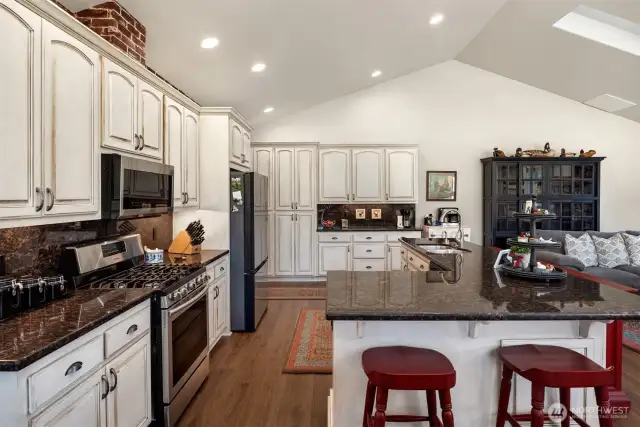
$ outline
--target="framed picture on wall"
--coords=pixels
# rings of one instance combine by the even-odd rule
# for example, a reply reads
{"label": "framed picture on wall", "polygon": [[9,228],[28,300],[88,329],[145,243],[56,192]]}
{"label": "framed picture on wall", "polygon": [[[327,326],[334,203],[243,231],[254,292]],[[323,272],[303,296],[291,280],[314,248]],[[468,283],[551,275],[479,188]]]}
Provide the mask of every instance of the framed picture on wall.
{"label": "framed picture on wall", "polygon": [[457,191],[457,171],[427,171],[427,201],[456,201]]}

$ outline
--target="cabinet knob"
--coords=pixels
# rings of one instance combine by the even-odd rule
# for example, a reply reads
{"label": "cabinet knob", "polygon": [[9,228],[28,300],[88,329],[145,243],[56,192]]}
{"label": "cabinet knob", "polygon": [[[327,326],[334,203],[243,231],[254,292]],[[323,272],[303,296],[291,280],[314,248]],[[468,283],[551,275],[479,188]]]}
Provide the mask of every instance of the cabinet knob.
{"label": "cabinet knob", "polygon": [[368,253],[371,253],[372,251],[373,250],[369,249],[365,251]]}
{"label": "cabinet knob", "polygon": [[424,265],[420,265],[420,269],[424,269]]}
{"label": "cabinet knob", "polygon": [[413,257],[408,258],[412,261],[413,261]]}

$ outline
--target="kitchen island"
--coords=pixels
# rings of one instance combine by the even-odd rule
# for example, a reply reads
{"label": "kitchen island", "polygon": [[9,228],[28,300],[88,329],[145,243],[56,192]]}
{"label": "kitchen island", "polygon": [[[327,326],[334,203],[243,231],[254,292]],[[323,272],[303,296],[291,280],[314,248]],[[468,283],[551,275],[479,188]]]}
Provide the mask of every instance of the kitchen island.
{"label": "kitchen island", "polygon": [[[551,287],[503,275],[493,269],[497,252],[470,244],[464,245],[468,252],[453,250],[449,253],[431,254],[420,245],[430,242],[417,239],[402,239],[403,249],[421,258],[413,260],[425,266],[424,271],[364,272],[329,272],[327,280],[327,319],[333,320],[333,393],[332,414],[334,427],[361,426],[366,380],[360,364],[362,352],[371,347],[395,345],[404,345],[434,349],[449,357],[457,372],[457,385],[452,391],[453,411],[457,427],[494,426],[501,370],[495,352],[498,347],[531,343],[563,346],[578,351],[604,366],[606,357],[606,323],[616,319],[640,319],[640,299],[621,290],[573,276]],[[389,395],[388,413],[426,414],[426,400],[423,392],[392,391]],[[530,388],[526,380],[514,378],[510,411],[530,412]],[[594,392],[576,389],[571,392],[574,407],[595,407]],[[557,390],[547,389],[546,405],[559,400]],[[587,421],[597,426],[597,419],[589,415]]]}

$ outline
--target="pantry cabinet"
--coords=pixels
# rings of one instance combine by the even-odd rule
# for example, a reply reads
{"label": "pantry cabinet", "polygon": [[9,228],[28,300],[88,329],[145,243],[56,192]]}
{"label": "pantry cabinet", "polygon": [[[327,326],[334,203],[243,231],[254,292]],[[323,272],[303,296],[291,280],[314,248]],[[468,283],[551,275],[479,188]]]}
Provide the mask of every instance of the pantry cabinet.
{"label": "pantry cabinet", "polygon": [[42,70],[41,55],[42,19],[13,0],[0,0],[0,39],[13,41],[0,43],[0,57],[4,58],[0,80],[1,107],[0,122],[0,133],[4,141],[0,160],[0,218],[40,216],[44,204],[43,195],[44,190],[41,179],[41,118],[40,111],[41,95],[41,76]]}
{"label": "pantry cabinet", "polygon": [[99,119],[100,73],[99,54],[48,22],[43,22],[44,95],[44,140],[43,146],[45,202],[43,210],[44,215],[77,214],[97,212],[99,207],[99,166],[98,144],[100,123]]}
{"label": "pantry cabinet", "polygon": [[[274,196],[273,193],[274,186],[273,171],[274,162],[273,161],[273,153],[274,149],[271,147],[256,147],[253,152],[253,170],[254,172],[268,177],[268,191],[266,192],[268,199],[266,204],[269,210],[273,209]],[[264,200],[262,205],[265,205]]]}
{"label": "pantry cabinet", "polygon": [[386,191],[385,200],[391,202],[416,202],[418,199],[418,153],[417,149],[403,149],[386,149],[385,156]]}
{"label": "pantry cabinet", "polygon": [[275,219],[275,276],[291,276],[295,274],[295,229],[294,216],[293,212],[275,212]]}
{"label": "pantry cabinet", "polygon": [[165,119],[166,163],[174,167],[174,209],[179,209],[199,206],[199,168],[198,149],[199,139],[198,116],[193,112],[167,97],[165,101]]}
{"label": "pantry cabinet", "polygon": [[275,212],[275,270],[274,272],[276,276],[310,276],[315,274],[315,225],[314,227],[315,215],[313,212]]}
{"label": "pantry cabinet", "polygon": [[238,121],[230,117],[229,122],[230,157],[229,158],[230,162],[234,168],[242,170],[249,170],[252,162],[251,149],[251,142],[250,131]]}
{"label": "pantry cabinet", "polygon": [[352,201],[357,202],[373,202],[382,200],[384,197],[384,161],[385,157],[383,149],[353,149],[351,157],[352,169],[351,183]]}
{"label": "pantry cabinet", "polygon": [[294,215],[295,231],[295,276],[306,276],[314,274],[314,256],[316,228],[314,222],[314,213],[310,212],[296,212]]}
{"label": "pantry cabinet", "polygon": [[326,203],[334,203],[347,202],[351,201],[351,193],[350,178],[351,170],[350,149],[335,148],[319,149],[319,202]]}
{"label": "pantry cabinet", "polygon": [[161,160],[163,155],[162,124],[162,93],[143,80],[139,79],[131,73],[103,57],[104,115],[104,134],[101,146]]}
{"label": "pantry cabinet", "polygon": [[316,147],[304,147],[300,148],[286,147],[286,148],[275,148],[275,169],[274,173],[275,177],[275,210],[315,210],[315,173],[316,151]]}

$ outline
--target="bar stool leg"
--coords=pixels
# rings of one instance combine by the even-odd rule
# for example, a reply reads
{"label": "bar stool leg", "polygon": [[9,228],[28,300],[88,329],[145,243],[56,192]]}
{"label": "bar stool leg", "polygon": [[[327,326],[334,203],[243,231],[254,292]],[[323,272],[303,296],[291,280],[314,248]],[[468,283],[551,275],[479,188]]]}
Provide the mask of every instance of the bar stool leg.
{"label": "bar stool leg", "polygon": [[370,427],[370,425],[374,403],[375,393],[376,389],[375,385],[368,381],[366,391],[366,395],[365,400],[363,422],[363,427]]}
{"label": "bar stool leg", "polygon": [[607,386],[595,387],[596,399],[599,410],[599,423],[600,427],[613,427],[613,421],[611,415],[611,406],[609,396],[608,388]]}
{"label": "bar stool leg", "polygon": [[443,427],[437,418],[437,409],[436,392],[432,390],[426,390],[429,419],[429,427]]}
{"label": "bar stool leg", "polygon": [[571,417],[569,416],[569,412],[571,409],[571,389],[564,388],[560,390],[560,401],[563,406],[567,409],[567,417],[561,422],[561,427],[570,427],[571,421]]}
{"label": "bar stool leg", "polygon": [[533,383],[532,386],[532,407],[531,416],[532,418],[530,426],[533,427],[543,427],[545,418],[543,410],[544,408],[544,400],[545,386]]}
{"label": "bar stool leg", "polygon": [[442,412],[442,421],[445,427],[454,427],[454,420],[452,410],[451,398],[449,388],[444,390],[439,390],[439,395]]}
{"label": "bar stool leg", "polygon": [[384,427],[386,420],[386,412],[388,396],[388,390],[378,386],[376,394],[376,399],[375,403],[376,411],[373,424],[373,427]]}
{"label": "bar stool leg", "polygon": [[513,371],[509,368],[503,364],[503,369],[502,378],[499,396],[499,403],[498,407],[496,427],[504,427],[506,420],[506,415],[508,412],[508,408],[510,397]]}

